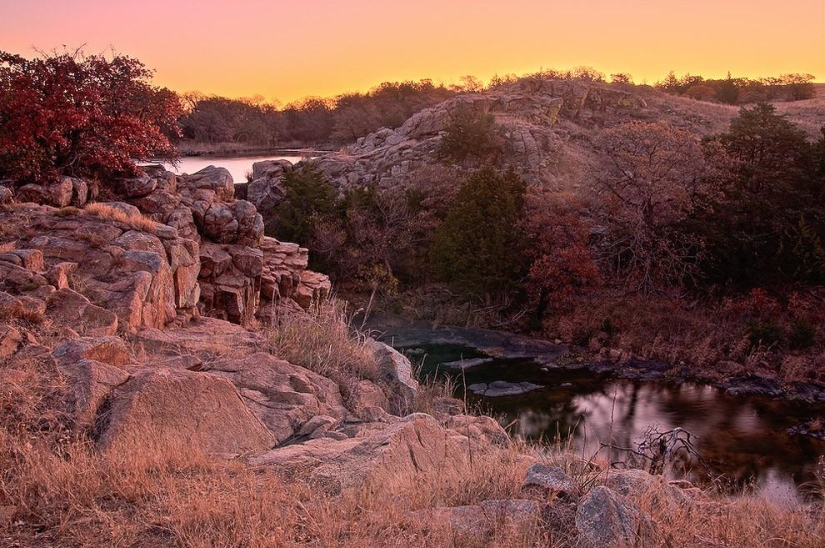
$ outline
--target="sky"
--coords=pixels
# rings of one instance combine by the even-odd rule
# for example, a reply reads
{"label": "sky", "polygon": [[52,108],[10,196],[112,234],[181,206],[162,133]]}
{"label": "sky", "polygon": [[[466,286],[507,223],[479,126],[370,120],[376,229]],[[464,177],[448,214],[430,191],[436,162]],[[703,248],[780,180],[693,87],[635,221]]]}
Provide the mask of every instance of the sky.
{"label": "sky", "polygon": [[427,79],[450,85],[468,74],[487,82],[493,75],[522,74],[550,68],[592,67],[608,75],[619,72],[631,74],[637,83],[652,83],[662,79],[671,71],[721,78],[727,75],[754,77],[806,72],[825,82],[825,0],[413,0],[273,0],[0,0],[0,49],[32,58],[39,51],[83,48],[86,53],[116,52],[136,58],[155,71],[154,84],[181,92],[194,91],[235,98],[257,95],[286,104],[307,96],[331,97],[345,92],[366,91],[382,82]]}

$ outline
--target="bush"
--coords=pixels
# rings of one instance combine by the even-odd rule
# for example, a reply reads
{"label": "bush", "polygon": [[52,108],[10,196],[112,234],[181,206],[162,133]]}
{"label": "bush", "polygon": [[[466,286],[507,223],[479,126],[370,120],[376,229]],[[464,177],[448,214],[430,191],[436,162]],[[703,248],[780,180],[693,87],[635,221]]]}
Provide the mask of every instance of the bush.
{"label": "bush", "polygon": [[158,157],[167,160],[174,160],[178,154],[166,135],[178,134],[177,118],[182,111],[177,95],[167,89],[153,88],[148,82],[152,72],[137,60],[119,54],[109,59],[101,55],[84,56],[81,52],[47,55],[32,61],[0,50],[0,178],[9,177],[21,182],[50,182],[65,174],[95,178],[116,174],[134,173],[135,161]]}
{"label": "bush", "polygon": [[430,255],[437,277],[453,285],[469,296],[490,301],[495,293],[504,298],[522,276],[524,260],[523,254],[524,238],[518,226],[523,211],[526,186],[523,180],[512,170],[502,175],[488,167],[480,170],[467,179],[459,190],[455,203],[436,232]]}
{"label": "bush", "polygon": [[791,349],[796,350],[803,350],[812,347],[815,342],[816,329],[812,323],[805,319],[798,319],[792,323],[788,336],[788,344]]}
{"label": "bush", "polygon": [[470,157],[483,160],[495,152],[501,150],[503,142],[499,129],[492,114],[476,112],[467,107],[458,109],[451,122],[446,128],[439,150],[441,156],[458,161],[463,161]]}

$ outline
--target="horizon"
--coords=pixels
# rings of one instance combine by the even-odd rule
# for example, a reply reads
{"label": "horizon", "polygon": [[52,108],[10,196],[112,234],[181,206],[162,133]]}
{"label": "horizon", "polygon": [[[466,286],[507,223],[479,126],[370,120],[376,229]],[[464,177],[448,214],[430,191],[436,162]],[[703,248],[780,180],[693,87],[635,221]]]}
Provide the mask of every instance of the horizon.
{"label": "horizon", "polygon": [[429,80],[447,86],[459,83],[463,76],[472,76],[486,83],[494,76],[523,75],[546,69],[566,70],[586,66],[606,74],[629,73],[636,84],[660,82],[671,71],[715,79],[727,76],[755,78],[791,73],[813,74],[820,83],[825,77],[825,4],[819,0],[729,2],[722,6],[708,0],[694,1],[689,10],[673,1],[654,4],[641,0],[621,5],[599,0],[580,6],[524,0],[503,8],[492,1],[439,3],[429,0],[410,6],[359,0],[342,5],[326,0],[317,0],[312,7],[242,0],[230,7],[218,2],[146,0],[139,11],[122,1],[81,0],[70,5],[37,0],[13,0],[0,6],[0,49],[31,58],[39,51],[72,51],[80,46],[87,53],[113,52],[136,58],[154,71],[153,84],[183,93],[193,91],[230,98],[260,96],[283,105],[309,97],[334,97],[345,93],[366,92],[382,83]]}

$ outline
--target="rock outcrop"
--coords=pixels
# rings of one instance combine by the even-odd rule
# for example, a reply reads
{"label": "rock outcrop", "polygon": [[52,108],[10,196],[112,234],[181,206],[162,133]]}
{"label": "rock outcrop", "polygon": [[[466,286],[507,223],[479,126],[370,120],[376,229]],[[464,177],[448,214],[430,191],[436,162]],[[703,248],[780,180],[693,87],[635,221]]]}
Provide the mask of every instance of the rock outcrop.
{"label": "rock outcrop", "polygon": [[116,389],[117,393],[110,396],[111,402],[104,421],[99,427],[102,432],[98,441],[103,449],[121,454],[134,451],[136,447],[148,446],[168,450],[194,447],[208,453],[235,454],[268,447],[274,443],[273,435],[244,404],[229,381],[214,376],[185,371],[159,370],[149,371],[139,373]]}
{"label": "rock outcrop", "polygon": [[558,188],[587,154],[568,154],[567,149],[574,145],[573,139],[582,135],[581,127],[596,127],[607,117],[618,119],[641,116],[647,104],[641,97],[616,88],[591,82],[536,80],[523,79],[517,83],[482,93],[459,96],[417,113],[393,130],[385,128],[361,138],[338,153],[329,154],[314,161],[332,183],[341,188],[374,184],[383,189],[406,184],[416,170],[430,163],[437,157],[443,135],[454,119],[462,113],[477,115],[492,114],[503,129],[507,150],[498,161],[501,168],[514,167],[527,181]]}

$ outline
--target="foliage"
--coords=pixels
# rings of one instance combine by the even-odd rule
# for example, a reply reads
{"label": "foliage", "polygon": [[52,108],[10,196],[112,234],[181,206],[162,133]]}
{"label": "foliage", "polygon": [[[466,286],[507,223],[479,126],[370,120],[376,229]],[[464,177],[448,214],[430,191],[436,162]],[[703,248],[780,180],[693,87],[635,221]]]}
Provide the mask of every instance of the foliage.
{"label": "foliage", "polygon": [[430,107],[452,97],[457,92],[446,88],[442,85],[436,87],[429,79],[416,82],[408,81],[392,83],[384,82],[366,94],[356,93],[344,94],[336,97],[333,115],[334,125],[330,138],[338,142],[351,142],[383,127],[390,128],[400,127],[409,117],[425,108]]}
{"label": "foliage", "polygon": [[318,169],[310,164],[286,172],[282,181],[286,192],[285,198],[273,209],[272,214],[267,216],[267,232],[281,240],[300,243],[306,245],[311,241],[318,226],[334,217],[337,205],[337,192]]}
{"label": "foliage", "polygon": [[452,119],[445,129],[445,133],[442,139],[439,151],[440,155],[460,162],[466,160],[469,156],[483,161],[494,153],[501,150],[503,145],[503,138],[492,114],[473,110],[468,107],[457,109]]}
{"label": "foliage", "polygon": [[701,241],[688,232],[679,230],[679,224],[685,220],[694,208],[698,199],[710,196],[714,190],[707,176],[703,150],[695,135],[664,122],[651,123],[632,121],[604,131],[599,141],[607,162],[596,180],[597,212],[605,228],[600,243],[600,253],[612,272],[623,278],[623,285],[628,289],[648,293],[688,279],[693,275],[701,249]]}
{"label": "foliage", "polygon": [[547,308],[559,309],[566,307],[573,298],[596,288],[601,280],[588,243],[589,234],[580,214],[582,206],[574,196],[560,193],[548,193],[531,186],[528,196],[526,214],[522,224],[529,242],[528,251],[531,262],[528,274],[527,287],[531,301],[536,307],[537,319],[541,320]]}
{"label": "foliage", "polygon": [[799,281],[821,283],[825,278],[825,250],[822,236],[825,232],[825,178],[821,169],[823,140],[816,144],[809,143],[801,130],[777,114],[772,105],[760,104],[749,109],[744,107],[731,123],[730,131],[719,136],[717,141],[727,152],[724,161],[731,167],[723,181],[722,198],[697,211],[695,228],[708,242],[709,261],[704,266],[709,282],[746,288],[761,285]]}
{"label": "foliage", "polygon": [[172,160],[178,155],[167,136],[178,132],[177,118],[181,112],[179,100],[172,91],[153,87],[148,83],[152,73],[138,60],[119,55],[108,58],[102,55],[85,56],[82,52],[45,55],[31,60],[0,51],[0,174],[24,182],[48,182],[64,174],[96,178],[113,174],[134,172],[134,161],[157,157]]}
{"label": "foliage", "polygon": [[312,144],[328,142],[335,123],[333,113],[334,101],[318,97],[309,97],[299,102],[288,105],[283,111],[289,136],[294,139],[303,143]]}
{"label": "foliage", "polygon": [[438,278],[453,285],[469,296],[490,302],[496,294],[504,299],[513,290],[523,273],[523,259],[524,237],[517,225],[523,214],[526,184],[513,170],[501,175],[488,166],[470,176],[460,188],[455,203],[436,232],[430,255],[434,270]]}
{"label": "foliage", "polygon": [[265,103],[262,98],[234,99],[213,96],[205,97],[196,93],[184,94],[184,98],[189,104],[188,112],[180,118],[183,134],[187,139],[210,144],[229,142],[241,143],[251,145],[271,146],[277,143],[283,131],[281,118],[273,105]]}
{"label": "foliage", "polygon": [[725,79],[706,79],[701,76],[686,74],[679,79],[672,70],[666,78],[655,84],[656,89],[677,95],[686,95],[700,100],[715,101],[730,104],[743,104],[777,100],[798,101],[812,98],[815,93],[813,81],[815,77],[810,74],[785,74],[778,77],[769,77],[754,79],[739,77],[732,77],[729,73]]}

